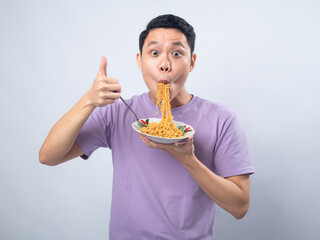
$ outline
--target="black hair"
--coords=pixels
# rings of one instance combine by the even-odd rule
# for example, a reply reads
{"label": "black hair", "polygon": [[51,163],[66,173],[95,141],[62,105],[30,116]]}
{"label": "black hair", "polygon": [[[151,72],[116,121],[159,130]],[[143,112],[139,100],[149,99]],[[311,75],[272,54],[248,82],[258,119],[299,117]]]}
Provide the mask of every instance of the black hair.
{"label": "black hair", "polygon": [[186,36],[187,40],[188,43],[191,50],[191,56],[193,52],[195,45],[195,41],[196,35],[192,26],[187,22],[183,19],[177,16],[171,14],[167,14],[165,15],[161,15],[151,20],[144,31],[142,31],[139,37],[139,48],[141,55],[142,53],[142,49],[146,38],[151,30],[157,28],[171,28],[176,29],[180,31]]}

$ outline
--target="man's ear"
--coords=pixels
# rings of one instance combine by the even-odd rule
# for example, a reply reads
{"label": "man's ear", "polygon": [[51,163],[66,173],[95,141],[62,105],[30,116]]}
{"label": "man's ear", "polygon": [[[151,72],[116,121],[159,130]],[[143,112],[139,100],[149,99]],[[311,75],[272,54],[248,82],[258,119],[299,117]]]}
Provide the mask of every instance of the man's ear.
{"label": "man's ear", "polygon": [[192,72],[195,66],[196,58],[197,60],[197,55],[194,53],[193,53],[191,58],[191,62],[189,72]]}
{"label": "man's ear", "polygon": [[138,54],[137,52],[136,58],[138,67],[141,72],[142,68],[141,70],[142,67],[142,63],[141,65],[142,58],[141,60],[142,57],[140,51]]}

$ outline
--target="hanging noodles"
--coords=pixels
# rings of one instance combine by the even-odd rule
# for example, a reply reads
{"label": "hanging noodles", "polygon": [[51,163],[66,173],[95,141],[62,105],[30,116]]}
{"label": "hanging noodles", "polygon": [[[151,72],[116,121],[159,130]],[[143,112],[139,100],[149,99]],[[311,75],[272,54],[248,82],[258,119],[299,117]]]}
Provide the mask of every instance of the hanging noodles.
{"label": "hanging noodles", "polygon": [[182,131],[176,127],[172,120],[173,120],[173,118],[171,114],[170,97],[169,92],[169,84],[159,83],[158,82],[157,96],[156,111],[157,109],[156,115],[158,112],[158,107],[159,105],[162,115],[161,121],[159,123],[153,122],[149,123],[147,127],[143,127],[139,130],[142,132],[150,135],[169,138],[177,138],[182,137]]}

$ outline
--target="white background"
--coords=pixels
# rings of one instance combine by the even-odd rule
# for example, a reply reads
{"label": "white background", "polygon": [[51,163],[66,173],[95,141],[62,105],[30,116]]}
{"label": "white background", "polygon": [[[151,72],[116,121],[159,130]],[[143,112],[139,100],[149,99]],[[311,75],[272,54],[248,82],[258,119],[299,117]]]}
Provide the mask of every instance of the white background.
{"label": "white background", "polygon": [[256,172],[251,178],[251,207],[245,218],[239,221],[219,208],[216,216],[215,239],[231,240],[310,239],[317,235],[319,222],[319,158],[320,114],[319,110],[320,52],[320,2],[315,0],[228,1],[174,1],[170,0],[154,1],[141,0],[137,1],[78,1],[74,0],[44,1],[1,0],[0,5],[0,146],[1,150],[0,181],[0,239],[10,240],[41,239],[51,240],[79,239],[108,239],[108,227],[110,212],[112,176],[112,161],[110,151],[105,149],[97,150],[87,162],[79,158],[55,167],[42,166],[38,161],[38,151],[53,124],[89,89],[97,72],[101,55],[105,55],[108,60],[108,74],[120,81],[124,99],[148,91],[136,64],[135,56],[138,51],[138,36],[151,19],[161,14],[172,13],[185,18],[195,29],[197,36],[195,51],[198,55],[195,69],[191,74],[186,85],[188,92],[228,106],[237,111],[246,132]]}

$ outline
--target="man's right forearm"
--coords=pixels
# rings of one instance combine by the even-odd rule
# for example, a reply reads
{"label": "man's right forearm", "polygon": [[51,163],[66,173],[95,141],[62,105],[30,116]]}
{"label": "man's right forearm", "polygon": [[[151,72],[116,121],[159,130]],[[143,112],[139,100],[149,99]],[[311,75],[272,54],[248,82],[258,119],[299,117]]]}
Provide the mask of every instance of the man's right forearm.
{"label": "man's right forearm", "polygon": [[95,106],[88,104],[88,100],[85,94],[75,105],[72,109],[65,114],[52,128],[47,137],[40,150],[39,155],[39,159],[41,163],[49,165],[56,165],[64,161],[65,157],[70,151],[74,144],[76,139],[82,127],[89,117],[95,108]]}
{"label": "man's right forearm", "polygon": [[82,127],[96,107],[102,107],[114,103],[116,99],[120,98],[121,88],[118,80],[106,76],[107,61],[105,57],[101,57],[100,66],[96,77],[92,86],[89,90],[70,111],[65,114],[53,127],[49,133],[39,152],[39,159],[41,163],[49,165],[56,165],[81,155],[82,151],[75,141]]}

